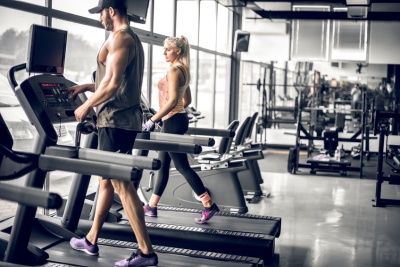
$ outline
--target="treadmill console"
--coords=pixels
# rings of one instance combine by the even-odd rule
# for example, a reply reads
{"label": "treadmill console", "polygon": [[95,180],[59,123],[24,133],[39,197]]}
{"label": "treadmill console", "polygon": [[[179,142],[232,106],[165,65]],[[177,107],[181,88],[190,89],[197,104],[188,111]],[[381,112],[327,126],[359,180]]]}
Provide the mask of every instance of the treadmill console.
{"label": "treadmill console", "polygon": [[71,107],[71,105],[75,105],[74,101],[70,98],[68,98],[67,92],[65,84],[55,83],[40,83],[39,86],[41,88],[41,92],[42,93],[38,92],[38,97],[45,107],[46,106],[54,107],[59,106]]}
{"label": "treadmill console", "polygon": [[[74,111],[77,108],[84,102],[86,97],[82,94],[78,97],[74,99],[68,97],[67,88],[74,86],[75,84],[62,76],[45,74],[31,77],[23,82],[21,84],[16,90],[16,94],[20,101],[28,101],[37,118],[40,118],[40,121],[48,120],[52,123],[57,123],[76,122]],[[95,121],[95,113],[92,109],[88,119]]]}

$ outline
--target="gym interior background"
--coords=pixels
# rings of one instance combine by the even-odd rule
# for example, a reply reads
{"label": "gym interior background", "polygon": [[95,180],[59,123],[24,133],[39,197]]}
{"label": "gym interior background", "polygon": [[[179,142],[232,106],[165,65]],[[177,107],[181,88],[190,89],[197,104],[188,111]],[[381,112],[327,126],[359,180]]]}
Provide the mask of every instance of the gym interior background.
{"label": "gym interior background", "polygon": [[[399,112],[400,98],[400,54],[398,50],[400,43],[400,1],[390,0],[375,1],[371,0],[360,1],[354,7],[351,0],[301,1],[182,0],[150,0],[146,24],[130,22],[134,30],[141,38],[145,51],[145,77],[142,90],[152,106],[157,107],[157,81],[165,74],[166,66],[162,51],[163,41],[166,36],[186,36],[191,44],[191,63],[193,106],[204,115],[192,127],[226,128],[233,119],[241,121],[256,112],[262,117],[254,130],[254,140],[265,144],[265,159],[259,164],[265,180],[264,188],[271,196],[249,207],[250,212],[282,217],[282,235],[277,241],[277,252],[281,254],[280,262],[273,262],[274,266],[333,266],[335,258],[343,266],[400,266],[400,238],[397,226],[400,219],[399,207],[389,206],[382,209],[373,208],[371,200],[375,193],[377,139],[369,140],[371,159],[365,162],[364,176],[360,179],[356,173],[347,173],[347,177],[339,177],[338,173],[310,175],[308,171],[301,171],[294,175],[287,172],[288,148],[296,144],[296,114],[302,108],[298,98],[323,89],[323,96],[315,107],[323,106],[327,109],[341,108],[346,114],[343,136],[352,136],[362,123],[351,115],[349,103],[334,102],[339,94],[342,101],[351,101],[350,89],[357,83],[373,98],[385,89],[384,109]],[[32,151],[37,132],[29,122],[14,95],[7,81],[7,72],[11,66],[25,62],[26,58],[29,29],[32,24],[44,25],[68,31],[65,77],[77,83],[90,82],[98,50],[107,36],[96,15],[89,14],[86,10],[97,4],[97,0],[34,0],[28,1],[0,0],[0,111],[12,133],[15,150]],[[51,172],[44,188],[65,196],[69,191],[71,173]],[[74,145],[75,124],[62,124],[59,144]],[[0,220],[15,214],[16,205],[0,200]],[[393,198],[400,197],[398,184],[383,188],[383,193]],[[320,229],[338,237],[325,240],[315,233],[315,220]],[[349,156],[357,143],[344,143],[344,148]],[[400,144],[399,136],[389,136],[392,144]],[[337,249],[333,256],[323,258],[322,254]],[[24,178],[9,182],[24,185]],[[310,212],[315,202],[320,202],[317,210]],[[324,145],[316,140],[312,145],[316,148]],[[96,179],[92,179],[92,189],[96,190]],[[366,107],[365,112],[372,116],[371,108]],[[28,78],[21,73],[18,79]],[[54,212],[38,209],[43,213]]]}

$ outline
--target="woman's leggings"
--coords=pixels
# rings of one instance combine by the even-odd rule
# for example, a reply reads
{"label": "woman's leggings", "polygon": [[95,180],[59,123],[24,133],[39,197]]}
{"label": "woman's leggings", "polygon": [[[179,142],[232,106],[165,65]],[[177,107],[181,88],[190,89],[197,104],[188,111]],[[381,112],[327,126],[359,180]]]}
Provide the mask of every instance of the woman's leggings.
{"label": "woman's leggings", "polygon": [[[176,169],[182,174],[189,184],[195,193],[199,196],[205,192],[206,190],[202,181],[195,171],[190,167],[186,153],[159,152],[158,157],[162,164],[161,168],[158,172],[158,175],[155,184],[153,193],[156,195],[161,197],[168,183],[171,159],[173,160]],[[189,121],[186,113],[178,113],[173,116],[167,120],[163,121],[162,131],[160,132],[166,133],[179,134],[183,135],[188,129]]]}

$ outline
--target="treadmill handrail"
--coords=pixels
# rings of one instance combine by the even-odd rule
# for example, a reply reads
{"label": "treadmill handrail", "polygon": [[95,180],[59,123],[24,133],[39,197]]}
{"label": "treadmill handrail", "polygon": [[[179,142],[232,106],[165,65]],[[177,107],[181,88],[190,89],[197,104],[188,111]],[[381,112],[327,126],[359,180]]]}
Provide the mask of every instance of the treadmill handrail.
{"label": "treadmill handrail", "polygon": [[140,169],[145,169],[156,170],[160,169],[161,165],[161,161],[158,159],[147,157],[128,154],[123,154],[114,152],[104,151],[94,149],[71,146],[65,146],[57,145],[55,146],[51,146],[46,148],[45,155],[62,157],[67,158],[75,158],[85,160],[114,164],[136,167]]}
{"label": "treadmill handrail", "polygon": [[195,128],[189,127],[186,133],[187,134],[200,135],[209,136],[228,137],[234,137],[235,135],[235,131],[233,130],[218,129],[204,128]]}
{"label": "treadmill handrail", "polygon": [[60,195],[55,193],[43,191],[44,190],[28,187],[23,187],[4,183],[0,183],[0,198],[9,201],[16,202],[20,204],[29,206],[34,207],[41,207],[51,209],[57,209],[61,207],[63,201]]}
{"label": "treadmill handrail", "polygon": [[216,143],[215,142],[214,138],[208,137],[193,136],[183,135],[172,134],[168,133],[152,132],[143,132],[139,134],[138,133],[136,141],[137,140],[154,140],[163,141],[174,142],[185,143],[194,144],[202,146],[212,146]]}
{"label": "treadmill handrail", "polygon": [[36,160],[38,155],[32,153],[14,152],[14,151],[9,149],[2,144],[0,142],[0,154],[4,155],[11,159],[13,161],[19,163],[30,163]]}
{"label": "treadmill handrail", "polygon": [[79,148],[79,159],[110,163],[119,164],[129,166],[133,166],[142,169],[159,170],[161,166],[161,160],[142,156],[137,156],[112,152],[103,153],[107,151],[96,150],[85,148]]}
{"label": "treadmill handrail", "polygon": [[22,63],[22,64],[17,65],[10,68],[7,74],[8,80],[10,85],[13,90],[15,90],[15,89],[18,85],[17,81],[16,81],[14,73],[18,71],[22,70],[26,68],[26,63]]}
{"label": "treadmill handrail", "polygon": [[66,158],[57,157],[57,156],[44,155],[40,155],[38,162],[38,167],[43,170],[50,171],[57,170],[83,174],[84,175],[97,175],[103,177],[108,177],[126,181],[139,181],[141,177],[142,172],[135,167],[131,167],[123,165],[101,162],[95,162],[87,160]]}
{"label": "treadmill handrail", "polygon": [[[182,153],[196,154],[200,154],[202,151],[202,147],[196,144],[179,143],[175,142],[168,142],[156,140],[152,140],[136,139],[134,145],[134,149],[147,150],[164,151]],[[180,138],[181,136],[182,135],[177,136]]]}

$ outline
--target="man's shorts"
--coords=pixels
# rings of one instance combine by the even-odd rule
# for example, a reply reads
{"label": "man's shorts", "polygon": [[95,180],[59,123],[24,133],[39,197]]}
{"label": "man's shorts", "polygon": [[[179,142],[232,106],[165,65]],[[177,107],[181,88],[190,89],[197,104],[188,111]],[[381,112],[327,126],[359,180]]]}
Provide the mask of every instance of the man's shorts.
{"label": "man's shorts", "polygon": [[114,128],[104,127],[100,127],[98,130],[98,150],[113,152],[132,155],[132,151],[135,139],[138,132],[134,131],[125,130],[125,129]]}

